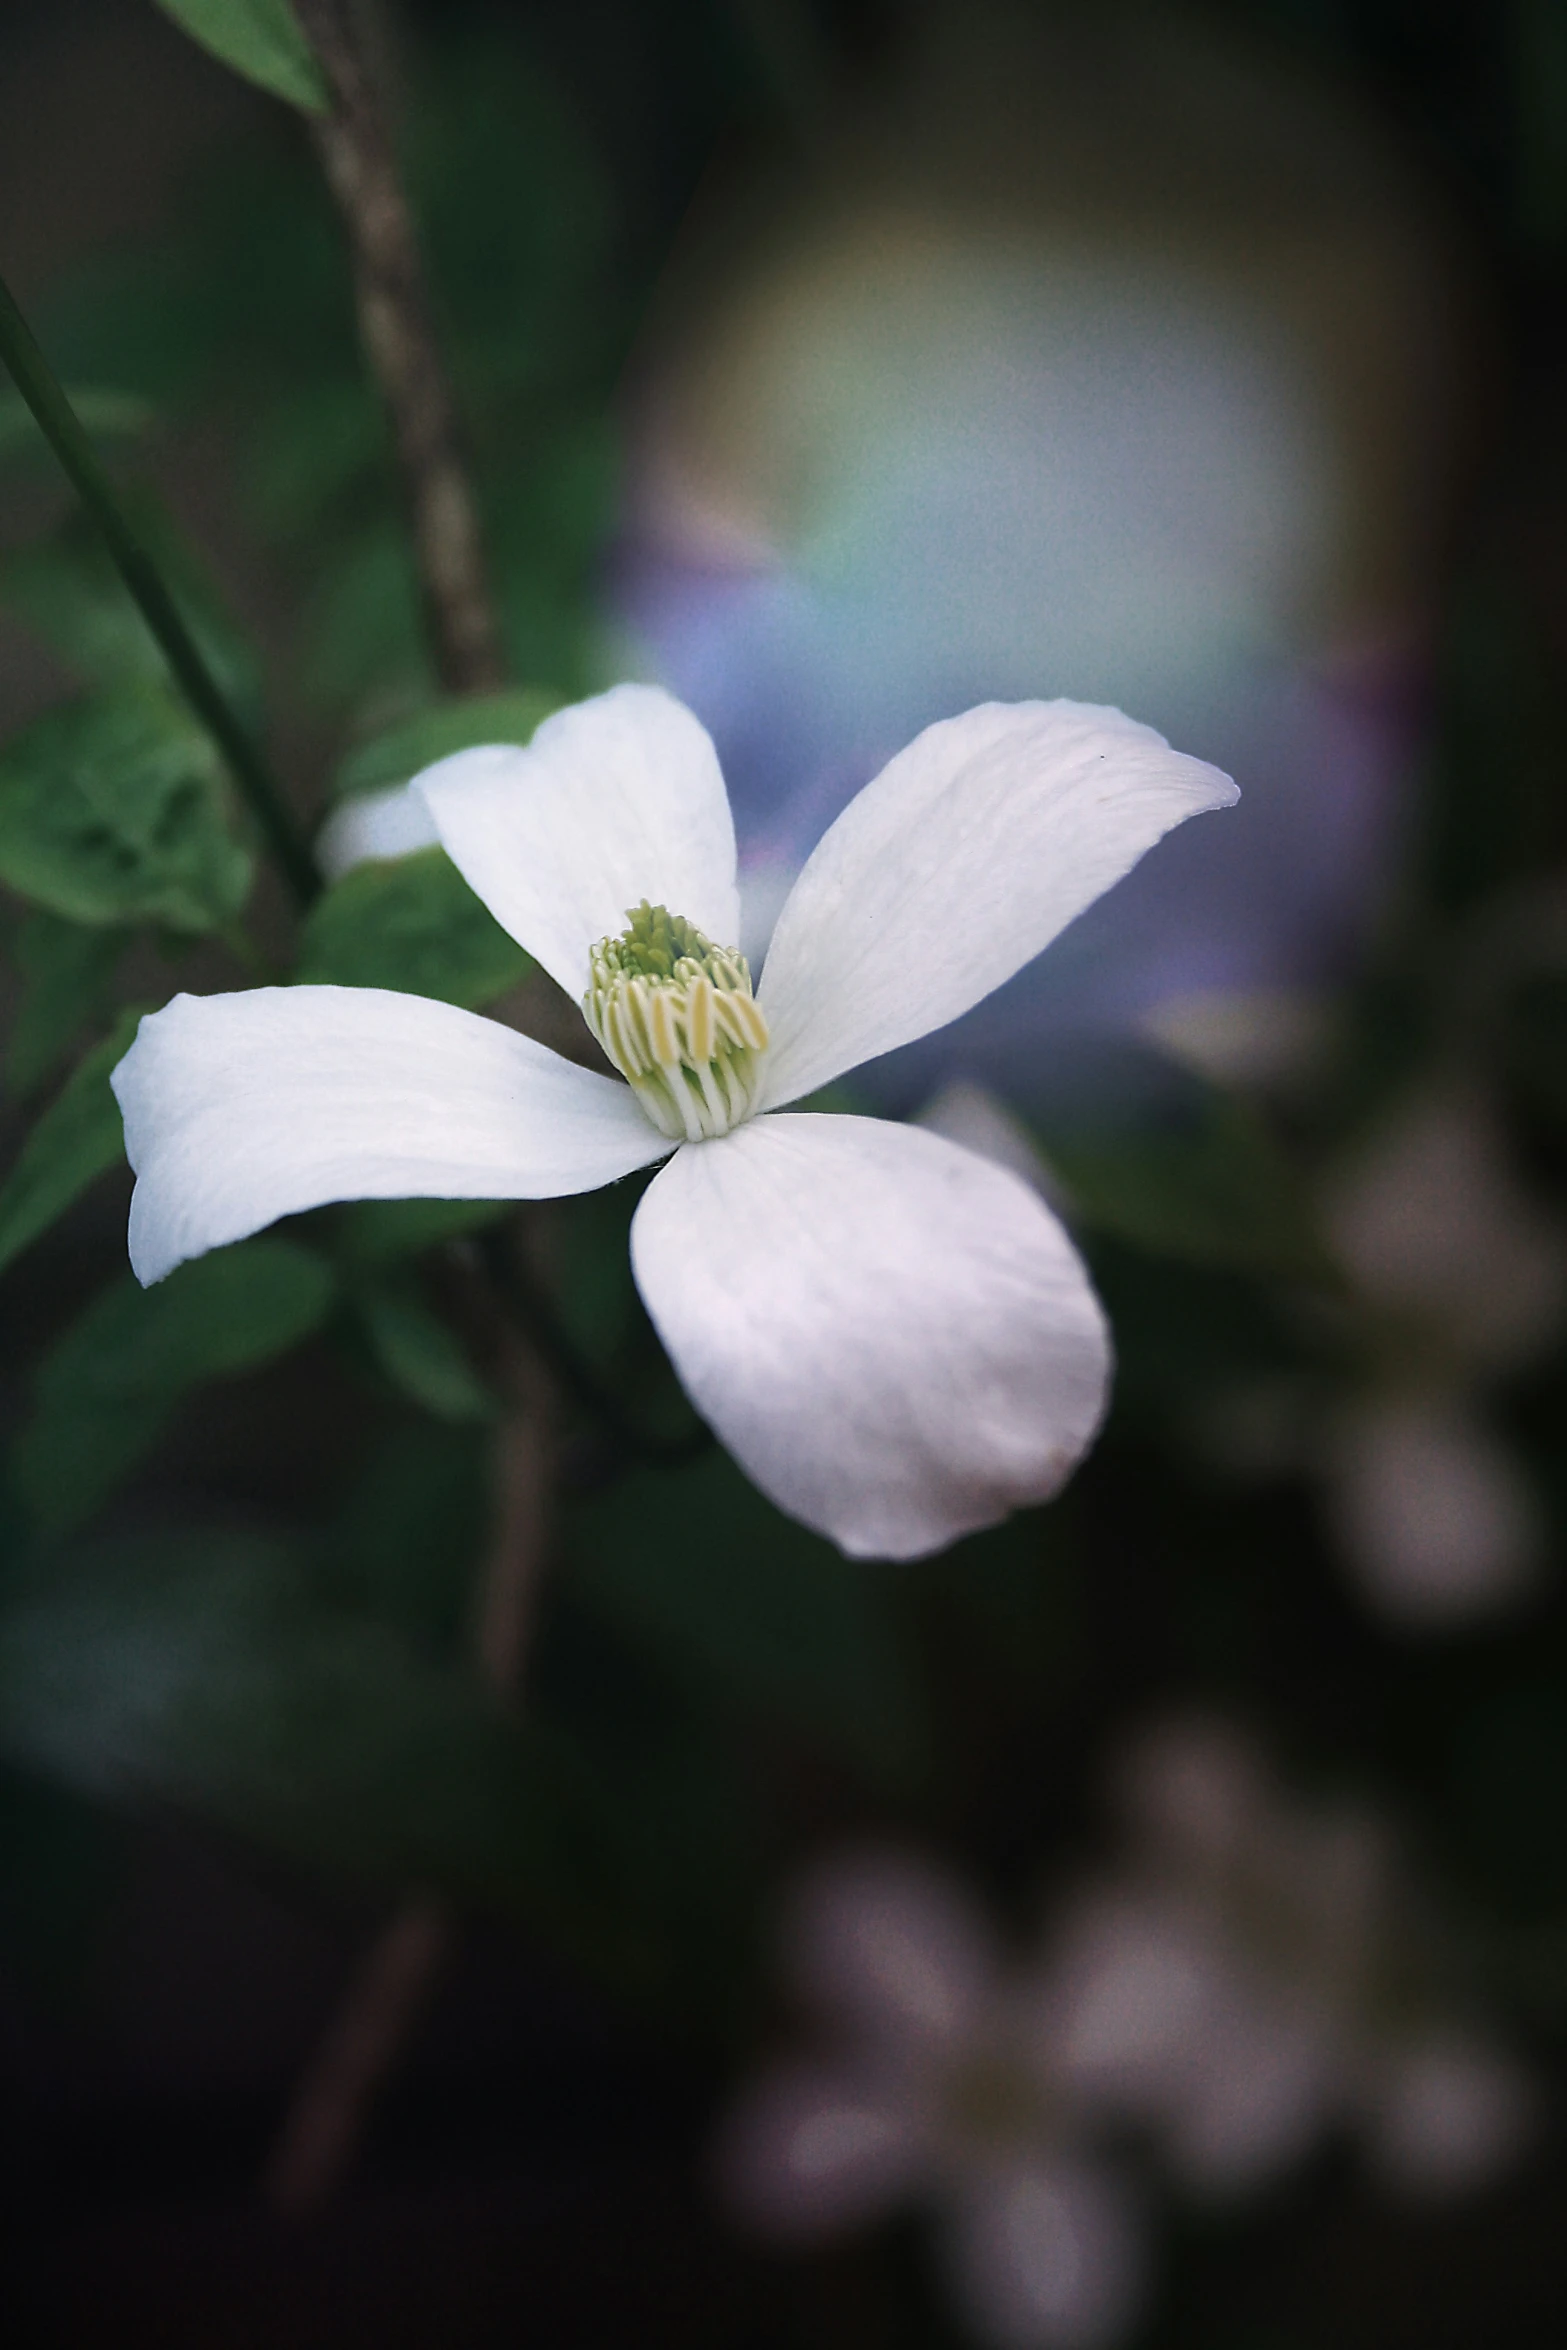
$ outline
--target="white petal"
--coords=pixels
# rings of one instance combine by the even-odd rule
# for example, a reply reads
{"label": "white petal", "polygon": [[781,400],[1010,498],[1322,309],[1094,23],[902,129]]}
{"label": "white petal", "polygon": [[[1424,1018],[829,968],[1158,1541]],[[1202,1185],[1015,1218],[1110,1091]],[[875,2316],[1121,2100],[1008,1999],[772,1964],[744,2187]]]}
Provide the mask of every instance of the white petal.
{"label": "white petal", "polygon": [[1083,2162],[1057,2159],[1016,2164],[976,2182],[960,2197],[947,2228],[947,2256],[954,2287],[977,2337],[997,2350],[1100,2350],[1128,2333],[1144,2295],[1147,2253],[1135,2202],[1112,2176]]}
{"label": "white petal", "polygon": [[335,881],[360,864],[369,861],[393,860],[440,843],[427,802],[407,782],[346,798],[337,804],[318,832],[315,845],[316,862],[329,880]]}
{"label": "white petal", "polygon": [[988,1932],[973,1905],[947,1876],[913,1856],[891,1851],[845,1853],[819,1865],[794,1888],[785,1922],[786,1965],[797,1990],[825,2017],[879,2043],[928,2051],[962,2041],[992,1991],[997,1970]]}
{"label": "white petal", "polygon": [[1029,962],[1168,830],[1191,814],[1232,804],[1239,794],[1219,770],[1170,749],[1163,737],[1112,709],[1056,701],[985,705],[928,728],[850,803],[818,844],[778,918],[758,992],[774,1038],[765,1081],[769,1105],[794,1100],[848,1070],[949,1023]]}
{"label": "white petal", "polygon": [[853,1556],[916,1558],[1056,1492],[1096,1430],[1103,1408],[1110,1360],[1106,1324],[1075,1249],[1049,1211],[1019,1179],[933,1135],[871,1119],[796,1115],[758,1119],[719,1140],[684,1148],[648,1190],[632,1226],[633,1266],[644,1299],[692,1401],[765,1494]]}
{"label": "white petal", "polygon": [[1081,1898],[1069,1907],[1059,1929],[1046,2016],[1054,2055],[1061,2074],[1083,2098],[1153,2120],[1163,2118],[1183,2093],[1195,2054],[1225,1998],[1227,1953],[1208,1904],[1133,1883]]}
{"label": "white petal", "polygon": [[1546,1543],[1541,1511],[1520,1462],[1462,1403],[1394,1398],[1372,1399],[1343,1419],[1326,1447],[1327,1501],[1338,1539],[1367,1596],[1390,1618],[1411,1627],[1440,1627],[1517,1601],[1533,1586],[1545,1557]]}
{"label": "white petal", "polygon": [[1344,1263],[1369,1297],[1429,1323],[1446,1352],[1458,1351],[1470,1367],[1505,1369],[1537,1355],[1560,1330],[1567,1307],[1567,1236],[1521,1187],[1490,1104],[1474,1085],[1447,1083],[1414,1095],[1329,1188],[1324,1206],[1328,1231]]}
{"label": "white petal", "polygon": [[881,2216],[919,2184],[928,2164],[925,2115],[892,2089],[811,2064],[783,2065],[752,2083],[719,2135],[714,2162],[721,2192],[735,2214],[769,2235],[805,2238]]}
{"label": "white petal", "polygon": [[689,919],[721,946],[738,944],[740,920],[733,827],[724,782],[710,737],[689,710],[658,687],[628,684],[555,714],[540,725],[528,746],[488,746],[456,753],[415,778],[448,854],[495,917],[576,1000],[587,987],[589,950],[599,939],[625,929],[628,911],[645,898]]}
{"label": "white petal", "polygon": [[1237,1973],[1229,1998],[1193,2043],[1172,2125],[1169,2151],[1172,2167],[1195,2191],[1225,2196],[1255,2188],[1301,2157],[1335,2113],[1343,2082],[1336,2020],[1306,1987],[1270,1999],[1262,1986],[1250,1985]]}
{"label": "white petal", "polygon": [[1190,1713],[1156,1723],[1136,1737],[1121,1758],[1115,1776],[1121,1809],[1159,1857],[1194,1863],[1202,1873],[1231,1873],[1237,1865],[1254,1865],[1258,1851],[1267,1852],[1274,1834],[1274,1792],[1265,1760],[1244,1731],[1220,1717]]}
{"label": "white petal", "polygon": [[1065,1206],[1063,1195],[1038,1144],[1020,1119],[987,1086],[959,1077],[940,1087],[911,1122],[1015,1173],[1059,1213]]}
{"label": "white petal", "polygon": [[535,1198],[591,1190],[652,1161],[669,1148],[638,1110],[629,1088],[578,1067],[500,1024],[428,999],[372,989],[301,985],[204,998],[182,995],[142,1022],[135,1042],[112,1076],[125,1121],[127,1153],[138,1180],[131,1208],[130,1257],[139,1280],[155,1282],[186,1259],[248,1235],[282,1216],[337,1200],[392,1197]]}
{"label": "white petal", "polygon": [[1371,2136],[1368,2151],[1383,2182],[1412,2195],[1459,2193],[1481,2185],[1518,2155],[1538,2118],[1539,2099],[1533,2083],[1511,2059],[1478,2040],[1451,2029],[1391,2055],[1373,2076],[1370,2103]]}

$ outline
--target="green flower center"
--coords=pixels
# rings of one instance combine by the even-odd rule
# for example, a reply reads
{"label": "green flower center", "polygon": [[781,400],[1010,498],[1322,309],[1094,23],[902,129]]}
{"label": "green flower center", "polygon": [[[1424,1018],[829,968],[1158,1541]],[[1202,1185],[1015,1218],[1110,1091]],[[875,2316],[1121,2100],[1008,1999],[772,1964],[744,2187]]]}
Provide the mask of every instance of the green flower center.
{"label": "green flower center", "polygon": [[686,919],[645,900],[628,914],[628,929],[617,937],[603,939],[593,948],[583,1010],[589,1026],[613,1065],[626,1077],[654,1125],[673,1141],[700,1141],[724,1134],[754,1112],[768,1039],[767,1021],[753,998],[749,966],[738,950],[718,947]]}

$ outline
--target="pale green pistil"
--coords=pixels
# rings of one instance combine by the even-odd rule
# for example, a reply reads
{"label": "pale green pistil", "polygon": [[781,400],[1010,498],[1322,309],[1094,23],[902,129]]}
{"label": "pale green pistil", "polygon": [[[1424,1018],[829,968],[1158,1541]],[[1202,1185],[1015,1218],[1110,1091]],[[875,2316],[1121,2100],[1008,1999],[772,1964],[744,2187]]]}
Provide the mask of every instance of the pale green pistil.
{"label": "pale green pistil", "polygon": [[755,1110],[768,1037],[766,1019],[754,1001],[748,963],[738,950],[716,947],[691,922],[645,900],[628,914],[628,929],[618,937],[602,939],[593,949],[583,1009],[589,1026],[610,1060],[631,1084],[652,1122],[673,1141],[699,1141],[725,1134]]}

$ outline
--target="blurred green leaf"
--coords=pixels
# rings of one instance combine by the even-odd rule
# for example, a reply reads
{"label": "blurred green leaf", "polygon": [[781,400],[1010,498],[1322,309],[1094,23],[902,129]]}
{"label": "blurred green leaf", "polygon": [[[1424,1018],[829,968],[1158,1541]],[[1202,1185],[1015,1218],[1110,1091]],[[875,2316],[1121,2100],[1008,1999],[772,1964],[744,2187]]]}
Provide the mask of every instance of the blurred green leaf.
{"label": "blurred green leaf", "polygon": [[341,1513],[324,1532],[317,1556],[322,1592],[350,1608],[376,1616],[433,1652],[456,1656],[471,1621],[474,1585],[492,1513],[488,1474],[490,1438],[475,1424],[439,1424],[424,1416],[403,1420],[371,1451],[350,1490]]}
{"label": "blurred green leaf", "polygon": [[121,1883],[119,1824],[79,1796],[31,1773],[0,1765],[0,1955],[39,2001],[52,2008],[81,1987],[98,1945],[99,1932]]}
{"label": "blurred green leaf", "polygon": [[110,1036],[88,1053],[30,1132],[0,1194],[0,1269],[4,1268],[67,1209],[108,1168],[124,1161],[122,1116],[110,1086],[110,1073],[131,1046],[142,1014],[137,1007],[123,1012]]}
{"label": "blurred green leaf", "polygon": [[453,1330],[424,1302],[411,1278],[399,1280],[385,1276],[355,1293],[354,1306],[378,1365],[403,1395],[441,1419],[454,1422],[484,1420],[495,1415],[495,1399],[477,1376]]}
{"label": "blurred green leaf", "polygon": [[[90,437],[102,439],[134,438],[146,429],[153,416],[151,404],[136,394],[83,386],[65,387],[73,411]],[[29,407],[16,392],[0,392],[0,462],[37,457],[56,463]]]}
{"label": "blurred green leaf", "polygon": [[335,798],[400,784],[437,760],[467,747],[494,743],[528,744],[540,722],[562,706],[562,697],[537,687],[473,697],[423,711],[354,750],[341,764],[331,786]]}
{"label": "blurred green leaf", "polygon": [[428,1661],[384,1623],[325,1603],[310,1575],[279,1547],[251,1539],[185,1534],[120,1545],[82,1560],[58,1560],[0,1606],[0,1742],[15,1756],[81,1790],[121,1803],[171,1802],[307,1863],[387,1886],[424,1885],[524,1912],[556,1909],[576,1872],[576,1832],[562,1775],[542,1765],[527,1729],[513,1726],[466,1672]]}
{"label": "blurred green leaf", "polygon": [[395,860],[371,861],[355,868],[323,895],[306,918],[297,977],[302,981],[391,988],[478,1009],[518,983],[532,967],[529,958],[499,925],[439,848]]}
{"label": "blurred green leaf", "polygon": [[1291,1274],[1318,1273],[1326,1263],[1305,1181],[1248,1104],[1213,1088],[1194,1089],[1183,1099],[1163,1105],[1143,1119],[1104,1131],[1051,1134],[1047,1139],[1048,1157],[1084,1224],[1150,1252],[1212,1265]]}
{"label": "blurred green leaf", "polygon": [[337,1211],[336,1230],[353,1261],[368,1266],[388,1263],[447,1241],[463,1238],[487,1227],[506,1214],[514,1203],[432,1199],[349,1202]]}
{"label": "blurred green leaf", "polygon": [[272,94],[309,112],[325,112],[329,101],[321,69],[288,0],[157,0],[157,5],[191,37],[239,75]]}
{"label": "blurred green leaf", "polygon": [[23,896],[70,920],[108,925],[150,920],[189,934],[220,927],[237,916],[249,892],[254,861],[229,828],[227,799],[217,755],[207,736],[170,692],[158,685],[128,683],[48,713],[0,749],[0,877]]}
{"label": "blurred green leaf", "polygon": [[345,713],[383,697],[400,701],[434,691],[422,629],[417,576],[402,517],[388,507],[359,517],[352,528],[322,543],[319,534],[309,542],[308,573],[300,579],[298,635],[298,688],[323,713]]}
{"label": "blurred green leaf", "polygon": [[[114,686],[133,679],[172,686],[164,657],[89,517],[77,511],[53,534],[0,556],[0,598],[89,684]],[[260,675],[252,649],[234,623],[198,559],[158,505],[134,495],[127,501],[138,531],[216,680],[252,724],[260,718]]]}
{"label": "blurred green leaf", "polygon": [[1117,1416],[1129,1411],[1169,1430],[1173,1406],[1183,1445],[1190,1442],[1185,1414],[1219,1394],[1233,1396],[1309,1375],[1315,1358],[1303,1345],[1300,1332],[1285,1321],[1272,1294],[1245,1271],[1141,1249],[1106,1236],[1090,1247],[1094,1279],[1114,1333],[1116,1358],[1114,1397]]}
{"label": "blurred green leaf", "polygon": [[5,1073],[11,1091],[24,1097],[38,1087],[85,1029],[99,1023],[107,1012],[115,971],[131,934],[115,928],[80,925],[34,907],[25,911],[12,940],[11,957],[21,975],[21,993],[6,1050]]}
{"label": "blurred green leaf", "polygon": [[323,537],[337,508],[377,490],[384,481],[389,458],[385,415],[361,369],[323,375],[310,368],[279,388],[254,421],[243,481],[248,505],[262,531],[272,538]]}
{"label": "blurred green leaf", "polygon": [[739,1985],[741,1954],[758,1921],[768,1841],[754,1777],[739,1767],[726,1722],[714,1707],[695,1703],[655,1652],[624,1638],[591,1608],[577,1604],[570,1578],[555,1577],[546,1589],[529,1668],[529,1708],[592,1799],[594,1827],[615,1907],[606,1922],[626,1974],[663,1975],[665,1994],[712,2032]]}
{"label": "blurred green leaf", "polygon": [[570,103],[519,41],[499,25],[427,55],[431,70],[426,102],[409,126],[408,157],[411,179],[464,386],[466,408],[483,426],[493,403],[510,447],[532,441],[539,417],[519,436],[515,424],[517,394],[555,386],[616,332],[615,287],[608,281],[618,234],[617,200],[609,169]]}
{"label": "blurred green leaf", "polygon": [[828,1745],[876,1777],[908,1775],[923,1762],[926,1736],[923,1701],[909,1642],[894,1610],[895,1578],[845,1561],[833,1548],[775,1511],[724,1455],[715,1451],[687,1469],[641,1473],[574,1511],[570,1524],[571,1593],[657,1656],[709,1702],[767,1715]]}
{"label": "blurred green leaf", "polygon": [[335,1301],[334,1276],[323,1260],[293,1241],[264,1237],[215,1252],[179,1268],[162,1283],[144,1291],[129,1274],[94,1300],[45,1357],[37,1376],[35,1411],[18,1439],[14,1459],[17,1487],[40,1527],[60,1530],[84,1520],[157,1438],[182,1397],[200,1382],[253,1369],[291,1348],[321,1325]]}

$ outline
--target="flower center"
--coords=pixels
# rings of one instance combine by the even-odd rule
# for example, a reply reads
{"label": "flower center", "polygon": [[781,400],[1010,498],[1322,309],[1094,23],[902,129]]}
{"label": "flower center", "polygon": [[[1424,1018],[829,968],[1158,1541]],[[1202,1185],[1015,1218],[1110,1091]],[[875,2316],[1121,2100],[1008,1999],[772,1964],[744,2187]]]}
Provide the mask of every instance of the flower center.
{"label": "flower center", "polygon": [[615,1067],[626,1077],[654,1125],[673,1141],[700,1141],[724,1134],[754,1112],[768,1040],[766,1019],[754,1001],[749,966],[738,950],[716,947],[691,922],[645,900],[629,913],[626,932],[598,942],[590,956],[590,983],[582,1003],[588,1025]]}

